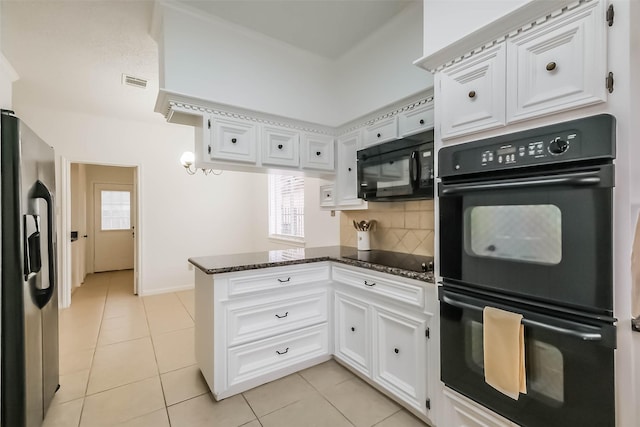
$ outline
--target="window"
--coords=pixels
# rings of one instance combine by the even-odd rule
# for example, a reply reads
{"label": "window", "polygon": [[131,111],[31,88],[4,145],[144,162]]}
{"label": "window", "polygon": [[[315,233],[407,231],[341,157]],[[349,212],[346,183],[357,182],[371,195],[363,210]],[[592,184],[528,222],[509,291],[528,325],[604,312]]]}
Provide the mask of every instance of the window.
{"label": "window", "polygon": [[131,207],[130,209],[131,197],[131,193],[128,191],[101,191],[101,230],[126,230],[130,229]]}
{"label": "window", "polygon": [[269,175],[268,188],[269,186],[269,237],[278,238],[289,240],[304,241],[304,178],[300,177],[276,175]]}

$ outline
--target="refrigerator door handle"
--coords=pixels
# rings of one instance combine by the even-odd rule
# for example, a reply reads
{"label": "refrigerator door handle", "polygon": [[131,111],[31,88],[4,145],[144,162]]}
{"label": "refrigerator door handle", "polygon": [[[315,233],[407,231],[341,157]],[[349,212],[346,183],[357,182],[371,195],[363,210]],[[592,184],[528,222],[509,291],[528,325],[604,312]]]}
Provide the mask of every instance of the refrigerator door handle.
{"label": "refrigerator door handle", "polygon": [[54,248],[54,231],[55,227],[54,218],[54,203],[53,196],[44,183],[38,180],[33,187],[31,194],[31,198],[36,199],[43,199],[47,205],[47,250],[48,270],[49,286],[43,289],[35,289],[35,301],[39,308],[43,308],[50,300],[56,287],[55,257]]}

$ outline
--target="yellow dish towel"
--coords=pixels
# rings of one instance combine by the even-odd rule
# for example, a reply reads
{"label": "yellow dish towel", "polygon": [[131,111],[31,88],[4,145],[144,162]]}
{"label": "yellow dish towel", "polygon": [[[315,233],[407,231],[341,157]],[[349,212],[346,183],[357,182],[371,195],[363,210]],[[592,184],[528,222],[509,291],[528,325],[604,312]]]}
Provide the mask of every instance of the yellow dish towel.
{"label": "yellow dish towel", "polygon": [[526,393],[526,379],[524,345],[524,327],[521,323],[522,315],[486,306],[483,311],[483,338],[485,382],[502,393],[515,400],[519,399],[519,393]]}

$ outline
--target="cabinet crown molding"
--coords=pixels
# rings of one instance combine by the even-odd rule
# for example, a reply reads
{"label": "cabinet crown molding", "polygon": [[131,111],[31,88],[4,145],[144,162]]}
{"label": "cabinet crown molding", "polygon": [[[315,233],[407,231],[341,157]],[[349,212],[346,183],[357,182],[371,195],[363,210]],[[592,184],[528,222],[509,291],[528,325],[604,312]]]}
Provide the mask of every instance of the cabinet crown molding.
{"label": "cabinet crown molding", "polygon": [[[534,0],[522,7],[492,22],[434,53],[415,60],[413,64],[434,74],[463,60],[486,50],[505,40],[535,28],[541,24],[561,16],[567,12],[582,6],[586,3],[590,3],[594,5],[603,0],[564,0],[553,2],[541,0]],[[559,9],[558,4],[565,4]],[[550,5],[554,8],[549,10]]]}

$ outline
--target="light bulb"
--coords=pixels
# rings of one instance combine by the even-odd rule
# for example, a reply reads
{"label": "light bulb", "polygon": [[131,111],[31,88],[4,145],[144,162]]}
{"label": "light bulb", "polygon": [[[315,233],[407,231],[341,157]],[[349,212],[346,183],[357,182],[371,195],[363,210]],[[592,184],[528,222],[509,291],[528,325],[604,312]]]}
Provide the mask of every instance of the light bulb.
{"label": "light bulb", "polygon": [[180,163],[186,168],[190,167],[194,162],[195,158],[193,152],[187,151],[185,152],[184,152],[180,158]]}

